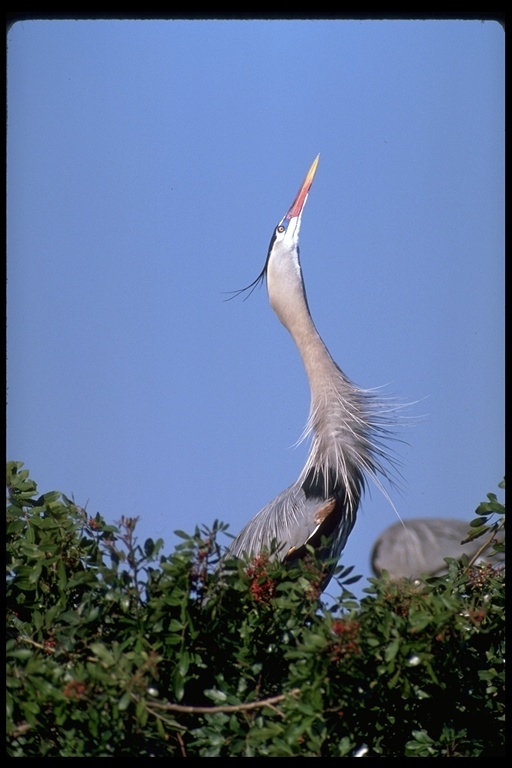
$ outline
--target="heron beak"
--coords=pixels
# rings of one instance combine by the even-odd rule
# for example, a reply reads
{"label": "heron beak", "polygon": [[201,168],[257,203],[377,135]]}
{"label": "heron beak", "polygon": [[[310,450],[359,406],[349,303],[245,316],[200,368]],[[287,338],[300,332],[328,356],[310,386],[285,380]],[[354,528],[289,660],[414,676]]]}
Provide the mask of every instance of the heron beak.
{"label": "heron beak", "polygon": [[285,217],[286,220],[292,219],[301,215],[303,209],[310,189],[315,175],[319,160],[319,155],[317,155],[310,168],[294,202]]}

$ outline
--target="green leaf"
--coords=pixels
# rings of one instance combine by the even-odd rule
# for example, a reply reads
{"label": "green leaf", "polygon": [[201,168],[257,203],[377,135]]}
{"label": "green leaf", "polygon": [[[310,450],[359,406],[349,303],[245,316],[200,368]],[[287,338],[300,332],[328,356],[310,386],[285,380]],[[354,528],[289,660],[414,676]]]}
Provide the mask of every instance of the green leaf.
{"label": "green leaf", "polygon": [[399,638],[396,638],[386,647],[385,652],[385,660],[389,662],[395,658],[397,654],[400,647],[401,641]]}
{"label": "green leaf", "polygon": [[222,691],[215,689],[208,689],[204,691],[205,695],[217,704],[222,704],[226,703],[227,699],[226,693]]}
{"label": "green leaf", "polygon": [[118,703],[118,707],[120,711],[125,711],[129,706],[132,700],[131,695],[129,691],[126,691],[120,698]]}

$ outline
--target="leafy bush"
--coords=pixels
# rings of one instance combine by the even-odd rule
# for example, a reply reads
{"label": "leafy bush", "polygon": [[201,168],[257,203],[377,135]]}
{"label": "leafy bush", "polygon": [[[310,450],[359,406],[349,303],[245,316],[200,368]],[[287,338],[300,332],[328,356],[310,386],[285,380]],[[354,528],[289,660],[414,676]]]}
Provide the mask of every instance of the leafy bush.
{"label": "leafy bush", "polygon": [[[7,715],[8,755],[17,757],[160,756],[172,757],[295,756],[471,757],[504,755],[504,568],[451,559],[447,576],[410,583],[371,579],[364,598],[357,602],[348,589],[355,580],[350,569],[338,568],[339,599],[327,609],[318,593],[320,566],[311,558],[290,569],[261,556],[250,563],[227,561],[214,569],[223,551],[217,539],[227,526],[217,522],[190,535],[178,532],[183,541],[169,557],[162,554],[163,542],[149,539],[141,546],[135,537],[136,519],[122,518],[115,527],[98,515],[93,516],[57,491],[37,496],[37,487],[19,461],[7,465]],[[486,543],[504,523],[504,506],[490,493],[471,526],[472,536],[483,535]]]}

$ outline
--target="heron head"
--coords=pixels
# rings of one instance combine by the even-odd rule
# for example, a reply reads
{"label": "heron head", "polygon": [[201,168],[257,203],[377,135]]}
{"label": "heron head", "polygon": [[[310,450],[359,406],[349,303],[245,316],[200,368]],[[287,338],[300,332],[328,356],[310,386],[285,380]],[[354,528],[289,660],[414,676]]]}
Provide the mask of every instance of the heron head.
{"label": "heron head", "polygon": [[275,228],[270,242],[266,261],[262,270],[256,279],[246,287],[232,293],[231,299],[243,293],[247,293],[246,299],[267,277],[267,284],[270,290],[268,283],[269,273],[275,270],[275,285],[284,288],[283,275],[288,272],[300,277],[300,271],[298,243],[301,219],[304,208],[318,165],[320,155],[317,155],[308,172],[290,209]]}
{"label": "heron head", "polygon": [[265,271],[267,279],[267,286],[270,304],[283,324],[290,330],[291,324],[303,305],[307,311],[307,304],[299,257],[299,233],[302,214],[314,177],[319,160],[319,154],[311,166],[290,209],[276,227],[273,233],[269,248]]}
{"label": "heron head", "polygon": [[317,155],[310,168],[302,184],[292,205],[287,213],[279,223],[275,229],[269,250],[269,257],[274,247],[281,245],[285,248],[297,248],[301,219],[307,198],[315,175],[319,160],[320,155]]}

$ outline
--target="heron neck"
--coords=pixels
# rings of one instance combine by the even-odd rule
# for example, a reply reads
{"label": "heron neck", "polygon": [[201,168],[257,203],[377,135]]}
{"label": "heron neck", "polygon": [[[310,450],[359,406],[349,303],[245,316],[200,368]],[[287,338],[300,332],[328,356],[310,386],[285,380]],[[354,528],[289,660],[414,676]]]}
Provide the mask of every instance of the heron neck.
{"label": "heron neck", "polygon": [[270,303],[281,322],[291,334],[301,355],[310,384],[312,399],[325,390],[325,386],[339,371],[318,332],[309,311],[300,265],[297,254],[293,257],[271,259],[268,266],[267,283]]}
{"label": "heron neck", "polygon": [[339,371],[316,328],[310,314],[303,285],[296,284],[290,292],[291,286],[288,286],[288,298],[287,302],[280,302],[280,297],[274,297],[272,304],[275,312],[294,340],[301,355],[311,388],[312,399],[324,389],[325,385],[333,375],[337,375]]}
{"label": "heron neck", "polygon": [[311,389],[312,399],[323,390],[332,375],[337,375],[338,369],[327,348],[319,334],[310,315],[306,304],[305,311],[295,318],[292,324],[287,327],[294,340],[301,355]]}

